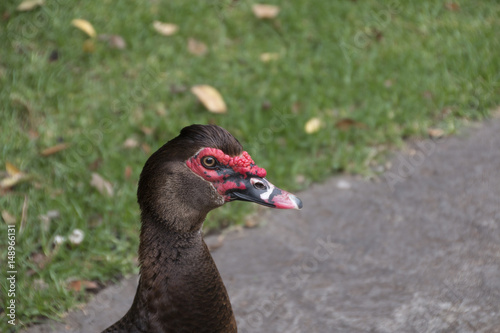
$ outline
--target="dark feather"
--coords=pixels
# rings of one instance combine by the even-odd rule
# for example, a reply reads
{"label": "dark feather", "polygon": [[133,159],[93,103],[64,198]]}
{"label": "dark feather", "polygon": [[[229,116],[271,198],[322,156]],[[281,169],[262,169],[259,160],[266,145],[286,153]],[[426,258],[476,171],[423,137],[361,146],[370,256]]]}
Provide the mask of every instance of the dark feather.
{"label": "dark feather", "polygon": [[215,125],[193,125],[183,129],[179,136],[168,142],[148,159],[141,174],[138,189],[138,200],[141,210],[141,229],[139,255],[141,275],[135,298],[130,309],[124,317],[104,332],[164,332],[168,333],[193,332],[237,333],[236,323],[225,287],[201,234],[200,230],[207,213],[222,204],[213,187],[186,167],[185,161],[202,148],[207,147],[217,148],[232,156],[241,155],[242,149],[241,144],[227,131]]}

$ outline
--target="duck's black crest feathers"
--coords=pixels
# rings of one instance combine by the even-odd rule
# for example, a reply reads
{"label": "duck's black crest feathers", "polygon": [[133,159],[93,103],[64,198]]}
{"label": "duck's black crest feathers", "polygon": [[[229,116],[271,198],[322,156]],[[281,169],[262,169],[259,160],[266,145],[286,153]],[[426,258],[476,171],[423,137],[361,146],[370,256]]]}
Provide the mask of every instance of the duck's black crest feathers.
{"label": "duck's black crest feathers", "polygon": [[226,154],[232,156],[240,155],[243,151],[242,146],[238,140],[226,130],[216,125],[203,125],[196,124],[186,127],[181,130],[180,135],[166,143],[159,151],[162,151],[168,148],[169,158],[174,159],[186,160],[193,155],[199,150],[204,147],[208,147],[220,149]]}

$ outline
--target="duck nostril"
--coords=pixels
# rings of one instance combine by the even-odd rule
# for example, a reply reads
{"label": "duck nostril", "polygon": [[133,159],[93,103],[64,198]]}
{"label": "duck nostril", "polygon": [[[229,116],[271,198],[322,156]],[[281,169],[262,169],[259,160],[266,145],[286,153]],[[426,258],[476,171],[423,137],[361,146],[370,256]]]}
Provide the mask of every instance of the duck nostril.
{"label": "duck nostril", "polygon": [[256,182],[253,184],[254,188],[258,189],[259,190],[266,190],[267,188],[264,183],[263,183],[259,181],[257,182]]}

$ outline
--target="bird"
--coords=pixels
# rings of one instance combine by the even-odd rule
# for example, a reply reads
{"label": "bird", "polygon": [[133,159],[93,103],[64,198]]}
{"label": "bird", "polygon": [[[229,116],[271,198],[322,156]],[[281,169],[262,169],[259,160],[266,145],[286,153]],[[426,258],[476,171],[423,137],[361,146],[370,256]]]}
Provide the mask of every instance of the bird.
{"label": "bird", "polygon": [[149,332],[178,333],[186,332],[209,333],[237,333],[236,321],[225,286],[202,235],[203,222],[210,211],[228,202],[238,200],[252,202],[269,207],[283,209],[302,209],[302,202],[298,197],[275,186],[266,179],[266,170],[258,167],[236,138],[220,126],[195,124],[183,128],[178,136],[169,141],[148,158],[139,177],[137,198],[141,213],[141,225],[139,251],[140,278],[133,302],[128,312],[117,322],[102,333],[133,332]]}

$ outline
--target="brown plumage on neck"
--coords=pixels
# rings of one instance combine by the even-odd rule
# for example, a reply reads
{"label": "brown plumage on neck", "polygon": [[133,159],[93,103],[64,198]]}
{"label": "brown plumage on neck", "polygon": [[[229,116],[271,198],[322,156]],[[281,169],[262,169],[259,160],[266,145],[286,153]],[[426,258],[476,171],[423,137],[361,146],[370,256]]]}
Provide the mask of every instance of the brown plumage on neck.
{"label": "brown plumage on neck", "polygon": [[[236,323],[226,289],[201,234],[203,222],[208,212],[232,200],[251,201],[271,207],[287,209],[292,208],[300,209],[303,205],[298,198],[274,186],[265,179],[265,170],[257,167],[236,139],[227,131],[217,126],[209,125],[193,125],[183,129],[179,136],[168,142],[151,156],[146,163],[140,177],[137,195],[141,213],[141,228],[139,252],[140,270],[140,280],[132,306],[124,317],[103,332],[154,332],[177,333],[184,332],[237,333]],[[206,164],[215,160],[214,166]],[[205,159],[207,153],[212,161]]]}
{"label": "brown plumage on neck", "polygon": [[148,159],[141,174],[138,189],[138,200],[141,210],[141,230],[139,251],[140,279],[133,305],[123,318],[103,332],[237,332],[236,324],[227,292],[220,276],[201,234],[201,227],[208,212],[225,202],[210,184],[196,175],[185,165],[185,161],[203,147],[216,147],[233,156],[240,154],[242,150],[240,143],[226,131],[214,126],[193,125],[182,130],[180,135],[163,146]]}

